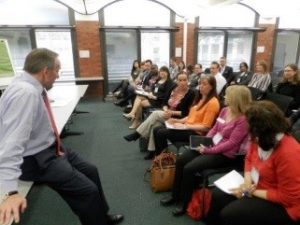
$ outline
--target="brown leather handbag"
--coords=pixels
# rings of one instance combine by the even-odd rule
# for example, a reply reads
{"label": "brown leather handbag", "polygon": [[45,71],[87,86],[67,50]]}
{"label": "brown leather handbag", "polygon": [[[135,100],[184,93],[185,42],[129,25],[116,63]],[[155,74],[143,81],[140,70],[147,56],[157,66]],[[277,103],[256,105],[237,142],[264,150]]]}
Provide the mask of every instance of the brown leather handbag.
{"label": "brown leather handbag", "polygon": [[176,156],[174,153],[168,152],[162,152],[161,154],[155,157],[150,168],[150,181],[153,192],[160,192],[169,191],[171,188],[173,184],[175,173],[175,168]]}

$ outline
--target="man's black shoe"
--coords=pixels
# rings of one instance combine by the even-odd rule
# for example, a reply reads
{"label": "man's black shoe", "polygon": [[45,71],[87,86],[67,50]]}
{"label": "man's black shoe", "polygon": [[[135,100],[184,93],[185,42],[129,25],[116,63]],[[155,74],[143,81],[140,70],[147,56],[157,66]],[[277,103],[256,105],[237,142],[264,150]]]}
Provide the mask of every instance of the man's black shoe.
{"label": "man's black shoe", "polygon": [[124,218],[125,217],[121,214],[111,214],[107,215],[107,222],[109,225],[113,225],[118,223],[121,222]]}
{"label": "man's black shoe", "polygon": [[131,141],[135,141],[139,138],[140,138],[141,135],[137,132],[132,132],[134,133],[124,136],[124,138],[125,140],[130,142]]}

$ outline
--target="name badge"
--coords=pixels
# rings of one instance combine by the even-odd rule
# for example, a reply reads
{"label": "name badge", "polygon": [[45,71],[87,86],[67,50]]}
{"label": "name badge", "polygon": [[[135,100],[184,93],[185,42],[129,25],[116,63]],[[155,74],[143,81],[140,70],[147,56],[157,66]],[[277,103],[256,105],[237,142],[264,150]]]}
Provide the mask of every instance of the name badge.
{"label": "name badge", "polygon": [[219,117],[218,116],[217,121],[220,122],[222,124],[226,123],[225,122],[225,120]]}
{"label": "name badge", "polygon": [[223,139],[221,138],[223,138],[221,134],[219,133],[218,133],[214,135],[212,139],[215,146],[216,145]]}
{"label": "name badge", "polygon": [[251,178],[254,184],[257,185],[259,180],[259,174],[258,170],[254,167],[253,166],[250,172]]}

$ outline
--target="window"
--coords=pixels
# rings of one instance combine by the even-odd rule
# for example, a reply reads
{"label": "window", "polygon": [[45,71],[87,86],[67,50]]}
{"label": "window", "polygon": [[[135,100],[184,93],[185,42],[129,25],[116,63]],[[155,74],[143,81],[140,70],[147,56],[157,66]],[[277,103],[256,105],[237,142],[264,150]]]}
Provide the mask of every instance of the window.
{"label": "window", "polygon": [[6,39],[8,43],[13,63],[13,65],[17,74],[21,73],[23,70],[24,63],[26,55],[32,50],[31,45],[29,33],[29,29],[16,29],[18,30],[10,29],[1,29],[0,32],[0,39]]}
{"label": "window", "polygon": [[164,66],[168,66],[170,57],[169,54],[170,38],[170,34],[168,33],[142,32],[141,37],[141,56],[142,60],[151,59],[154,63],[158,65],[158,67]]}
{"label": "window", "polygon": [[227,64],[231,66],[232,66],[234,71],[238,71],[239,69],[239,64],[242,62],[246,62],[250,66],[252,47],[253,36],[252,32],[240,31],[242,32],[237,32],[229,31],[228,34],[227,56]]}
{"label": "window", "polygon": [[144,0],[133,0],[129,1],[121,1],[116,3],[109,6],[104,9],[105,21],[105,26],[170,26],[170,10],[156,3],[150,1]]}
{"label": "window", "polygon": [[202,64],[207,69],[212,61],[218,61],[221,56],[225,56],[227,59],[227,64],[233,67],[234,71],[238,71],[240,62],[244,61],[251,65],[253,35],[255,31],[248,31],[255,26],[255,13],[245,6],[236,4],[220,7],[213,7],[207,10],[200,15],[199,21],[198,44],[197,62]]}
{"label": "window", "polygon": [[107,63],[107,69],[108,82],[106,90],[112,91],[116,83],[123,79],[127,79],[130,73],[132,62],[136,59],[143,60],[150,59],[159,67],[165,65],[169,66],[171,40],[170,40],[173,27],[170,26],[171,22],[171,11],[166,7],[153,1],[145,0],[128,0],[126,1],[118,1],[104,8],[103,11],[104,20],[104,24],[101,25],[101,29],[104,29],[106,52],[106,60],[103,61]]}
{"label": "window", "polygon": [[69,25],[68,8],[52,0],[25,0],[27,1],[21,0],[11,0],[7,1],[1,1],[0,14],[0,24],[3,25]]}
{"label": "window", "polygon": [[108,31],[105,33],[106,41],[106,55],[108,67],[108,80],[110,84],[110,90],[112,90],[111,84],[124,79],[128,79],[130,74],[133,61],[137,58],[137,43],[136,45],[137,40],[136,31]]}
{"label": "window", "polygon": [[223,32],[201,32],[199,33],[198,46],[198,63],[201,63],[204,68],[208,68],[209,67],[211,62],[214,61],[218,61],[220,56],[224,55],[223,54],[224,36]]}
{"label": "window", "polygon": [[297,51],[299,43],[299,33],[293,32],[279,32],[277,35],[277,41],[275,51],[274,63],[273,70],[275,72],[282,70],[285,65],[291,63],[297,63],[297,58],[296,60],[297,55]]}
{"label": "window", "polygon": [[73,54],[72,47],[71,34],[69,30],[43,30],[39,29],[35,32],[37,47],[41,48],[42,47],[48,48],[58,53],[61,63],[61,67],[60,80],[65,80],[76,77],[75,76],[73,60]]}
{"label": "window", "polygon": [[247,8],[241,5],[235,4],[231,5],[230,5],[222,7],[213,7],[201,13],[199,24],[200,27],[253,27],[254,25],[255,17],[255,13]]}

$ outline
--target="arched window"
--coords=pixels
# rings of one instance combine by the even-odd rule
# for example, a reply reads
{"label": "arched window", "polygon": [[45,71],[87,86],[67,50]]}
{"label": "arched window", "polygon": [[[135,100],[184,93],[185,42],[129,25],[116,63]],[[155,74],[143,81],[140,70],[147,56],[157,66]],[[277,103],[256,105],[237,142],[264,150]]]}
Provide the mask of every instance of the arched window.
{"label": "arched window", "polygon": [[158,67],[169,64],[171,44],[171,33],[174,29],[172,18],[172,11],[164,5],[161,4],[154,1],[144,0],[126,0],[122,1],[118,1],[104,8],[100,16],[102,15],[104,19],[100,28],[103,33],[105,40],[105,46],[106,50],[104,54],[106,58],[108,82],[109,90],[113,90],[114,83],[119,82],[119,80],[126,79],[129,77],[133,60],[138,59],[142,60],[151,59]]}
{"label": "arched window", "polygon": [[252,52],[252,48],[254,32],[252,29],[255,27],[255,21],[256,13],[243,5],[236,4],[232,5],[219,7],[214,7],[203,12],[199,17],[198,42],[198,47],[197,62],[203,64],[207,69],[212,61],[218,61],[221,56],[225,56],[227,59],[227,64],[233,67],[234,71],[238,71],[240,62],[244,61],[251,65]]}
{"label": "arched window", "polygon": [[62,66],[61,71],[61,79],[72,77],[74,77],[74,68],[71,33],[71,28],[69,18],[69,9],[63,5],[52,0],[25,0],[11,0],[7,1],[1,2],[0,13],[0,38],[8,41],[9,46],[11,53],[14,66],[17,73],[21,73],[26,55],[30,52],[32,48],[39,47],[45,47],[57,52],[60,56]]}
{"label": "arched window", "polygon": [[294,63],[300,65],[300,14],[290,14],[292,15],[281,16],[279,19],[278,30],[277,34],[275,52],[273,66],[273,71],[278,72],[284,68],[284,66],[290,63]]}

